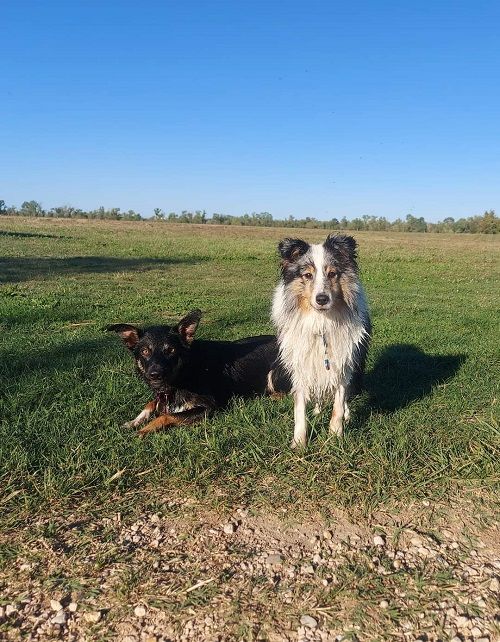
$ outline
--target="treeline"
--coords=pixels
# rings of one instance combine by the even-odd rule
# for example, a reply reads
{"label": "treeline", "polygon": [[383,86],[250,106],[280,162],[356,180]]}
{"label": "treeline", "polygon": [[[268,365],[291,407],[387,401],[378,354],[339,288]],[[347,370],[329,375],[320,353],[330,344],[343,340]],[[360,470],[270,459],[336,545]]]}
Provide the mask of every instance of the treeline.
{"label": "treeline", "polygon": [[87,211],[67,205],[54,207],[46,211],[38,201],[24,201],[19,209],[14,206],[7,207],[4,201],[0,199],[0,215],[29,217],[58,218],[76,218],[95,219],[118,220],[134,220],[139,221],[144,219],[141,215],[133,210],[122,212],[120,208],[115,208],[107,209],[102,206],[94,210]]}
{"label": "treeline", "polygon": [[424,218],[408,214],[404,219],[400,218],[390,222],[384,217],[379,217],[366,215],[349,220],[345,217],[322,221],[310,216],[302,219],[291,216],[285,219],[276,219],[268,212],[246,214],[239,216],[214,213],[209,217],[204,210],[165,213],[161,208],[155,208],[152,217],[145,218],[133,210],[123,211],[119,208],[107,209],[103,207],[93,210],[87,211],[67,206],[59,206],[46,211],[38,201],[25,201],[19,209],[14,206],[7,207],[4,201],[0,199],[0,215],[55,218],[79,218],[109,220],[152,220],[169,223],[170,222],[192,224],[250,226],[362,231],[385,231],[442,233],[446,232],[459,233],[482,233],[491,234],[500,233],[500,219],[492,209],[479,215],[456,219],[449,217],[437,223],[426,222]]}

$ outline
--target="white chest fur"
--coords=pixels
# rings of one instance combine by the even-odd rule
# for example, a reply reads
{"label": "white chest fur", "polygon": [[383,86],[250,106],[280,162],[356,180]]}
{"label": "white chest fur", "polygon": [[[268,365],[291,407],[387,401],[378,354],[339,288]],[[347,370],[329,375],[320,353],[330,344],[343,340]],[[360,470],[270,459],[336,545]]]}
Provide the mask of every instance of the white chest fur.
{"label": "white chest fur", "polygon": [[[277,328],[281,360],[291,377],[294,390],[302,390],[306,398],[320,398],[327,394],[331,394],[340,384],[347,385],[351,377],[357,347],[364,341],[366,334],[361,316],[354,315],[350,312],[334,309],[324,313],[313,309],[306,311],[291,307],[287,302],[283,284],[278,284],[273,298],[272,317]],[[361,291],[360,304],[365,302]],[[325,364],[325,358],[328,359],[329,369]]]}

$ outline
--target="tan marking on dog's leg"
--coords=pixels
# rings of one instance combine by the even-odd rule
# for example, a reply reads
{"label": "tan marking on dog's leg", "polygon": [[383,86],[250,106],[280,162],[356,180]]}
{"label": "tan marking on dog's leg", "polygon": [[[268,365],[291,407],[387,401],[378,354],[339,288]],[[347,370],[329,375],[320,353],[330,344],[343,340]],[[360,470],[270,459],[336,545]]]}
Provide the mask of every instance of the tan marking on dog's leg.
{"label": "tan marking on dog's leg", "polygon": [[171,426],[177,425],[183,422],[172,415],[164,414],[166,415],[161,415],[150,422],[145,426],[138,431],[138,436],[143,437],[147,434],[161,430]]}
{"label": "tan marking on dog's leg", "polygon": [[342,436],[343,428],[344,409],[345,393],[346,391],[344,385],[339,385],[336,391],[334,401],[333,409],[329,427],[330,433],[338,436]]}
{"label": "tan marking on dog's leg", "polygon": [[131,428],[137,428],[140,424],[149,419],[154,412],[156,407],[156,401],[152,400],[154,401],[149,402],[141,412],[136,418],[130,421],[123,424],[122,428],[130,429]]}

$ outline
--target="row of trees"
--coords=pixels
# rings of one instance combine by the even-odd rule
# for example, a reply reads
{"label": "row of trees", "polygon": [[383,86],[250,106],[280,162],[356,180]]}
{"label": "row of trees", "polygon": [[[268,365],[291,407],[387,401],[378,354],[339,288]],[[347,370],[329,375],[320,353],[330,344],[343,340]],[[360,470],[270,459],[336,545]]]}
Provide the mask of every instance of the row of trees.
{"label": "row of trees", "polygon": [[[194,224],[227,225],[269,227],[285,227],[338,230],[378,231],[424,232],[485,233],[491,234],[500,233],[500,219],[493,210],[487,211],[483,214],[455,220],[452,216],[436,223],[426,222],[423,217],[416,217],[409,213],[404,219],[399,218],[390,222],[386,218],[366,215],[349,220],[345,217],[339,219],[333,218],[325,222],[312,217],[300,219],[290,216],[285,219],[276,219],[268,212],[246,214],[238,216],[214,213],[209,218],[205,210],[174,212],[166,213],[160,208],[155,208],[152,216],[146,220]],[[35,217],[103,219],[108,220],[144,220],[141,215],[133,210],[122,212],[120,208],[107,209],[103,207],[94,210],[86,211],[69,206],[54,207],[46,211],[38,201],[25,201],[19,209],[14,206],[7,207],[4,201],[0,199],[0,215]]]}
{"label": "row of trees", "polygon": [[96,219],[119,220],[143,220],[142,215],[132,210],[122,212],[120,208],[115,208],[107,209],[102,206],[94,210],[87,211],[67,205],[54,207],[46,211],[39,202],[34,200],[23,202],[20,208],[13,206],[7,207],[4,201],[0,199],[0,215],[30,217],[61,218],[79,218]]}

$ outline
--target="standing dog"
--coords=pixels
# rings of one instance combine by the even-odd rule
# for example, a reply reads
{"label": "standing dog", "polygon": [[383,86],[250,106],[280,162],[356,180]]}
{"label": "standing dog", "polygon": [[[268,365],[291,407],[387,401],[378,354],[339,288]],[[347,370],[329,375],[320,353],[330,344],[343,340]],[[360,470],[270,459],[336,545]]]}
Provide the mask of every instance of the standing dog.
{"label": "standing dog", "polygon": [[358,275],[356,241],[351,236],[329,235],[323,244],[309,244],[303,240],[286,238],[279,243],[282,278],[274,293],[271,317],[277,329],[281,364],[291,378],[294,397],[294,434],[292,447],[304,447],[306,443],[306,402],[312,399],[319,403],[327,396],[335,396],[329,431],[340,436],[343,430],[343,420],[349,418],[348,399],[360,386],[371,334],[371,324],[365,296]]}
{"label": "standing dog", "polygon": [[153,416],[158,415],[138,432],[140,436],[172,426],[197,422],[226,404],[233,395],[248,397],[275,391],[271,383],[290,389],[283,374],[273,373],[273,367],[279,353],[275,336],[258,336],[232,341],[193,340],[201,318],[200,310],[193,310],[175,326],[153,326],[142,329],[128,324],[109,325],[106,329],[118,333],[135,358],[137,372],[155,393],[155,397],[136,418],[124,425],[135,429]]}

